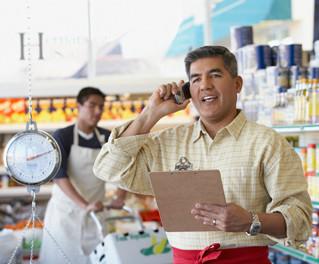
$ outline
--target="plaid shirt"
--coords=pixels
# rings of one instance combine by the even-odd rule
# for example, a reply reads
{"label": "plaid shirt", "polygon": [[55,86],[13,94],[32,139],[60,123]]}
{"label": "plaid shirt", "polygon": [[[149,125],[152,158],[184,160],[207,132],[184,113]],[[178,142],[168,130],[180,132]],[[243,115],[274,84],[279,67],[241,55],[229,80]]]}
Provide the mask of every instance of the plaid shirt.
{"label": "plaid shirt", "polygon": [[218,132],[213,140],[208,134],[200,121],[142,135],[119,138],[122,132],[128,127],[130,123],[114,129],[111,134],[109,141],[103,147],[95,162],[94,169],[96,176],[108,182],[114,183],[122,188],[133,192],[145,194],[152,194],[149,176],[149,171],[168,171],[173,170],[180,157],[185,156],[193,164],[193,170],[207,170],[216,169],[220,170],[227,203],[235,203],[250,211],[257,212],[280,212],[285,219],[287,228],[287,238],[279,239],[263,234],[255,236],[248,236],[243,232],[225,232],[221,231],[203,232],[166,232],[170,243],[174,247],[182,249],[201,249],[213,243],[221,243],[222,247],[234,247],[261,246],[273,244],[277,242],[296,246],[307,239],[311,231],[311,222],[312,206],[307,190],[307,183],[303,173],[301,161],[293,149],[283,137],[270,128],[246,120],[245,116],[241,111],[232,122]]}

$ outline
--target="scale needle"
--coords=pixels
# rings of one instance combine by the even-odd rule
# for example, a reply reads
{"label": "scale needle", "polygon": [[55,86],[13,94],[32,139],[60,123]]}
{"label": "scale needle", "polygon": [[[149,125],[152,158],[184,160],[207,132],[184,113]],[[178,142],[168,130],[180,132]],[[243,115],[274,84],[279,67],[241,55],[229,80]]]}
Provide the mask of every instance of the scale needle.
{"label": "scale needle", "polygon": [[29,161],[40,157],[49,153],[53,151],[54,150],[52,150],[42,153],[32,156],[26,158],[27,161]]}

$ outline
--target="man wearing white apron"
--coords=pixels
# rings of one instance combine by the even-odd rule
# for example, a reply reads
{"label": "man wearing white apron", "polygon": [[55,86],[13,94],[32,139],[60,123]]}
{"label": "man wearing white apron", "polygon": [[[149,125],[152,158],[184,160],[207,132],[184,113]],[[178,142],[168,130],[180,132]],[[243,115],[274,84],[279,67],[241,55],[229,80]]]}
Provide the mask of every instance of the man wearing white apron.
{"label": "man wearing white apron", "polygon": [[[78,110],[78,118],[76,124],[58,130],[53,134],[61,149],[62,157],[62,163],[61,168],[54,180],[54,184],[51,198],[48,204],[44,221],[45,227],[49,232],[44,231],[41,251],[40,256],[40,263],[46,264],[67,263],[85,264],[90,262],[88,256],[99,242],[99,238],[96,227],[92,221],[88,216],[88,211],[99,211],[103,210],[103,201],[105,197],[104,182],[95,177],[92,170],[95,159],[98,154],[101,147],[107,140],[111,131],[97,127],[97,123],[100,121],[103,111],[105,95],[100,90],[90,87],[86,87],[81,90],[77,96]],[[123,201],[114,201],[114,207],[123,205]],[[125,198],[125,191],[118,190],[122,198]]]}

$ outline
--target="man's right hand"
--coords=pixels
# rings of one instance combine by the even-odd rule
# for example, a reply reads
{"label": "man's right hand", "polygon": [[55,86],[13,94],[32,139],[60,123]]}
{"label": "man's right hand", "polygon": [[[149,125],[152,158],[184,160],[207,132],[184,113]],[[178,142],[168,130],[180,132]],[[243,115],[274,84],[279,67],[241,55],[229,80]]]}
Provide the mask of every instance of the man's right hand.
{"label": "man's right hand", "polygon": [[149,99],[148,104],[143,110],[151,113],[151,116],[157,119],[156,122],[166,115],[182,110],[186,108],[190,101],[191,100],[187,100],[182,104],[176,104],[172,96],[177,93],[181,88],[185,81],[181,81],[177,84],[174,82],[160,85],[153,93]]}
{"label": "man's right hand", "polygon": [[186,108],[190,101],[189,99],[182,104],[177,104],[173,98],[173,95],[177,93],[181,88],[185,81],[180,81],[177,86],[175,82],[167,84],[164,84],[158,87],[149,98],[147,106],[143,110],[124,132],[119,136],[122,137],[140,135],[149,133],[153,127],[161,118],[169,114],[182,110]]}

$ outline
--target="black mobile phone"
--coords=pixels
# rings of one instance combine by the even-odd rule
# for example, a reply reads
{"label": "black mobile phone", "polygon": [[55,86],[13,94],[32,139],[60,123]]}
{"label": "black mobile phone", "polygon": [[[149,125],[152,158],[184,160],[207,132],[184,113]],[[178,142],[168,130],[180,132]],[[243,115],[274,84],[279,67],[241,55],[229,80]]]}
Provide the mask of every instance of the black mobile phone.
{"label": "black mobile phone", "polygon": [[190,89],[190,84],[191,83],[188,82],[184,83],[180,91],[178,91],[178,93],[174,95],[174,97],[175,103],[180,104],[181,104],[186,100],[190,98],[191,98]]}

